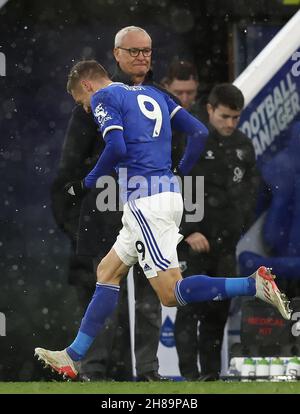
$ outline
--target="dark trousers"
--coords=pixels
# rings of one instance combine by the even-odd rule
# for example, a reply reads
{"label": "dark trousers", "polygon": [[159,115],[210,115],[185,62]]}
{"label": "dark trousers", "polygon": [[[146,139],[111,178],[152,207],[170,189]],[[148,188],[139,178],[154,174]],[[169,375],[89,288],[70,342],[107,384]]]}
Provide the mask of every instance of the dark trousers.
{"label": "dark trousers", "polygon": [[140,266],[134,266],[133,274],[134,272],[135,300],[135,353],[137,377],[151,371],[158,371],[158,362],[157,353],[159,342],[161,322],[161,303],[152,287],[143,272]]}
{"label": "dark trousers", "polygon": [[[181,375],[188,379],[196,379],[199,377],[198,358],[201,366],[201,375],[211,374],[217,378],[221,370],[221,352],[224,330],[228,315],[230,306],[230,300],[219,302],[202,302],[191,304],[178,308],[175,323],[175,337]],[[222,254],[216,255],[209,254],[203,255],[184,255],[186,269],[183,273],[184,278],[191,275],[204,274],[211,276],[218,276],[227,277],[236,275],[235,253],[231,252],[222,252]]]}
{"label": "dark trousers", "polygon": [[221,302],[204,302],[197,304],[190,304],[184,307],[178,309],[175,324],[175,335],[176,345],[179,361],[179,367],[181,375],[191,380],[199,378],[198,357],[201,367],[201,375],[211,374],[218,377],[221,367],[221,352],[223,337],[224,327],[226,323],[230,305],[230,301],[223,301]]}

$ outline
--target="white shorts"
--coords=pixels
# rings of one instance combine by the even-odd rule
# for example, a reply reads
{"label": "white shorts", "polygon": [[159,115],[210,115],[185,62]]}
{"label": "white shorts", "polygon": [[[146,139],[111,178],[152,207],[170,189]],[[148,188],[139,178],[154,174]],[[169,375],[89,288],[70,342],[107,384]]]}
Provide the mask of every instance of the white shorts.
{"label": "white shorts", "polygon": [[123,226],[113,247],[123,263],[130,267],[138,261],[147,278],[151,278],[157,276],[157,271],[164,271],[170,268],[174,268],[179,267],[177,253],[177,245],[183,237],[179,232],[179,226],[182,218],[183,210],[183,201],[180,193],[168,192],[164,192],[132,201],[128,201],[125,205],[122,220]]}

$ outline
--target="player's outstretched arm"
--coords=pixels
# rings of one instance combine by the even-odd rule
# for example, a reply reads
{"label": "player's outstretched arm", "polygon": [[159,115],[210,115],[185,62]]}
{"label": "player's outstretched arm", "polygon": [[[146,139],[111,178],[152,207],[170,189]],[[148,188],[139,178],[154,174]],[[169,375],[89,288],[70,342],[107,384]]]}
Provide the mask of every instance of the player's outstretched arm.
{"label": "player's outstretched arm", "polygon": [[84,183],[87,188],[94,188],[99,177],[111,174],[118,163],[125,156],[127,152],[126,146],[123,135],[123,131],[115,129],[108,132],[105,137],[106,145],[94,168],[90,172],[84,179]]}
{"label": "player's outstretched arm", "polygon": [[187,134],[187,143],[185,151],[183,156],[178,166],[179,173],[186,176],[198,160],[205,147],[207,138],[209,132],[205,125],[193,116],[187,111],[185,109],[181,108],[174,116],[172,119],[172,127],[177,130],[186,134]]}

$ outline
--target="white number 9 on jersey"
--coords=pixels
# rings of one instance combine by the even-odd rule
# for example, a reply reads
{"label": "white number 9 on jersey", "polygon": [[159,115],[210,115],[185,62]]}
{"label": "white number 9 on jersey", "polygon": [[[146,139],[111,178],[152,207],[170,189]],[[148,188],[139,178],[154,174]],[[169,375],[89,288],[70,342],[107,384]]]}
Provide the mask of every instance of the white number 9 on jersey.
{"label": "white number 9 on jersey", "polygon": [[[152,137],[157,137],[159,136],[162,125],[162,114],[161,109],[158,103],[152,98],[146,95],[139,94],[137,97],[138,104],[141,111],[148,119],[155,120],[155,124],[153,132]],[[149,103],[153,106],[152,110],[147,109],[145,103]]]}

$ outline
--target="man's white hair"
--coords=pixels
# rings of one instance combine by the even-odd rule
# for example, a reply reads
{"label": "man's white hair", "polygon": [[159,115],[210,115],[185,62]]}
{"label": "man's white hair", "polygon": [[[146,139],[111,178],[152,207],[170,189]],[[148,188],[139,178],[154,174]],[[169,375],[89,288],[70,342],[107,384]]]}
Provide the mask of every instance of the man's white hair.
{"label": "man's white hair", "polygon": [[147,32],[147,31],[139,27],[135,26],[127,26],[118,31],[115,37],[114,47],[116,48],[121,46],[123,38],[128,32],[139,31],[143,33],[149,37],[151,41],[151,39],[150,35]]}

